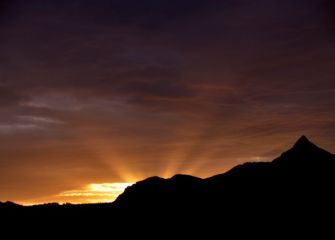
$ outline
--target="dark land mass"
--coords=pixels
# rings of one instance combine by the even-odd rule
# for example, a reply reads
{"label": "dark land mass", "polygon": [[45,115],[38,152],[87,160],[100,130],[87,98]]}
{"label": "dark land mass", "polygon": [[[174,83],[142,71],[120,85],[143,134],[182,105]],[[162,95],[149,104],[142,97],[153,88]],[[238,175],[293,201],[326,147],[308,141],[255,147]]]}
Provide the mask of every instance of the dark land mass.
{"label": "dark land mass", "polygon": [[[124,191],[114,203],[106,204],[61,205],[55,204],[49,204],[27,207],[20,206],[10,202],[0,204],[0,220],[10,227],[32,225],[60,233],[66,231],[78,234],[84,234],[90,230],[96,233],[121,231],[124,236],[130,235],[149,236],[155,233],[158,239],[171,234],[181,233],[195,236],[200,232],[209,234],[221,232],[224,237],[228,232],[236,234],[251,235],[255,232],[266,234],[267,230],[271,232],[269,238],[292,231],[306,235],[310,231],[318,229],[319,235],[334,228],[335,156],[310,142],[304,135],[296,143],[293,147],[271,162],[263,162],[247,163],[235,167],[228,172],[204,179],[185,175],[176,175],[169,179],[154,177],[138,182]],[[114,232],[109,232],[110,238]]]}

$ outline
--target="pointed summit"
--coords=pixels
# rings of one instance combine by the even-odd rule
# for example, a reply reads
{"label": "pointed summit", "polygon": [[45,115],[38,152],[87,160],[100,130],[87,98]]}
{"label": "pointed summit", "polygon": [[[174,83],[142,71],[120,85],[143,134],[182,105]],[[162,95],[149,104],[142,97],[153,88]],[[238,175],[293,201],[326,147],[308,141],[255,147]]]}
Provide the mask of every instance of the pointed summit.
{"label": "pointed summit", "polygon": [[277,163],[284,163],[291,164],[293,167],[293,164],[297,164],[298,167],[301,167],[307,163],[309,163],[312,165],[320,164],[322,161],[327,160],[333,158],[332,154],[314,144],[314,143],[310,142],[308,138],[305,136],[301,136],[298,140],[294,145],[292,148],[285,152],[279,157],[272,162]]}
{"label": "pointed summit", "polygon": [[303,148],[301,147],[305,148],[309,146],[315,146],[312,142],[311,143],[307,137],[303,135],[303,137],[302,135],[294,145],[293,148]]}
{"label": "pointed summit", "polygon": [[307,137],[303,135],[303,136],[298,139],[298,140],[291,149],[291,151],[298,152],[301,154],[309,155],[309,154],[313,153],[317,153],[324,152],[322,153],[328,152],[321,148],[316,145],[310,141]]}

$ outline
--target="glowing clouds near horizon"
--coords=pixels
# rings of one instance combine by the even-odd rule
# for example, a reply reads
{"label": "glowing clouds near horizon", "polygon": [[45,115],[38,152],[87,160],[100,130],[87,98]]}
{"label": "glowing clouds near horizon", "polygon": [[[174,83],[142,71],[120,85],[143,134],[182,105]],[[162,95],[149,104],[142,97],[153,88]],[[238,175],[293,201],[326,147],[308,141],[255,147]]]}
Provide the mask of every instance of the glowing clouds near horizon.
{"label": "glowing clouds near horizon", "polygon": [[112,202],[121,194],[122,194],[127,187],[132,185],[134,183],[93,183],[87,185],[84,187],[77,189],[70,190],[62,192],[56,195],[41,198],[37,199],[33,199],[29,201],[20,201],[17,203],[24,205],[28,205],[26,206],[32,205],[56,202],[62,204],[67,203],[76,204],[99,203],[107,203]]}
{"label": "glowing clouds near horizon", "polygon": [[93,203],[112,202],[129,186],[134,183],[103,183],[99,184],[93,183],[95,184],[88,184],[85,188],[81,189],[66,191],[59,194],[58,198],[66,200],[61,202],[80,203]]}

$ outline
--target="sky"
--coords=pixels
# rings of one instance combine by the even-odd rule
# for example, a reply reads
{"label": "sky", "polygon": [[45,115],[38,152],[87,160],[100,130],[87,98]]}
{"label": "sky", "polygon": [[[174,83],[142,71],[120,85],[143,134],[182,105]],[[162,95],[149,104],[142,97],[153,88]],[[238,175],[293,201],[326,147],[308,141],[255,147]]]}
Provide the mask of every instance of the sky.
{"label": "sky", "polygon": [[293,144],[302,135],[306,135],[314,142],[331,151],[335,152],[335,19],[335,0],[223,0],[219,1],[181,0],[0,0],[0,201],[9,200],[26,204],[46,202],[88,202],[113,200],[129,184],[150,176],[170,177],[177,173],[206,177],[226,171],[238,164],[248,161],[270,161]]}

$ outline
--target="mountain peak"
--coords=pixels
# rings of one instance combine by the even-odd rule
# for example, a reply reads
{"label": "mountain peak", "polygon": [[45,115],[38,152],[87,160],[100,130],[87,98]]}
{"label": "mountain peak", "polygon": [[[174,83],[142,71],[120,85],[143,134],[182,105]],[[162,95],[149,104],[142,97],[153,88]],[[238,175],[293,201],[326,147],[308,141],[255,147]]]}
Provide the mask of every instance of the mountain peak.
{"label": "mountain peak", "polygon": [[306,136],[301,136],[298,140],[294,145],[292,148],[285,152],[279,157],[272,162],[277,163],[286,163],[291,164],[296,163],[300,167],[304,166],[302,163],[306,164],[307,163],[314,165],[322,160],[328,160],[333,158],[333,155],[325,150],[319,147],[310,141],[309,140]]}
{"label": "mountain peak", "polygon": [[311,142],[309,140],[306,136],[302,135],[304,136],[301,136],[295,144],[293,148],[298,148],[302,147],[311,146],[311,145],[313,146],[315,145]]}

